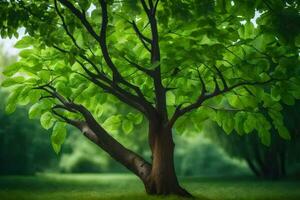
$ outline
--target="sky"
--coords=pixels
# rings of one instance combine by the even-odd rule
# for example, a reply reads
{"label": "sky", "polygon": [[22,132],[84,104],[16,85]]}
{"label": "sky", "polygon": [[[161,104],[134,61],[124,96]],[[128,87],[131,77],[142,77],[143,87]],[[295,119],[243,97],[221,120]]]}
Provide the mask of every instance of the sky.
{"label": "sky", "polygon": [[6,39],[0,38],[0,45],[2,45],[4,50],[4,53],[10,55],[17,55],[19,51],[20,50],[16,49],[13,47],[17,40],[16,38],[9,39],[9,38]]}
{"label": "sky", "polygon": [[1,38],[1,35],[0,38],[0,46],[3,46],[4,52],[4,54],[8,55],[13,56],[18,54],[20,50],[15,48],[14,47],[15,43],[25,35],[25,30],[24,28],[20,28],[18,32],[19,32],[19,36],[18,38],[12,37],[11,39],[7,38]]}

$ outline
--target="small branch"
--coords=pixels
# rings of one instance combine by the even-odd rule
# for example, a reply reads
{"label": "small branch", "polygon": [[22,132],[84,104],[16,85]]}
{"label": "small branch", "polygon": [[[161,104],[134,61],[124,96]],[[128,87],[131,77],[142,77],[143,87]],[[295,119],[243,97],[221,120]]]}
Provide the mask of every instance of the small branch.
{"label": "small branch", "polygon": [[133,26],[134,30],[136,33],[138,37],[142,43],[145,48],[150,52],[151,52],[151,49],[147,46],[146,42],[151,44],[151,40],[143,35],[139,30],[135,22],[133,20],[131,23]]}
{"label": "small branch", "polygon": [[100,41],[100,37],[94,30],[92,26],[88,21],[83,13],[75,7],[72,3],[67,0],[57,0],[60,2],[70,10],[81,22],[89,33],[98,41]]}
{"label": "small branch", "polygon": [[215,88],[213,93],[217,93],[221,91],[219,85],[215,76],[214,75],[213,80],[215,84]]}
{"label": "small branch", "polygon": [[53,45],[53,49],[54,48],[63,53],[68,53],[70,52],[66,50],[59,47],[55,45]]}
{"label": "small branch", "polygon": [[228,86],[224,77],[221,71],[214,65],[215,70],[216,68],[217,73],[221,80],[223,84],[224,89],[227,89],[228,87]]}
{"label": "small branch", "polygon": [[150,10],[147,5],[145,1],[146,0],[140,0],[142,4],[143,8],[147,15],[149,15]]}
{"label": "small branch", "polygon": [[153,9],[154,5],[153,7],[153,3],[152,0],[148,0],[148,2],[150,9]]}
{"label": "small branch", "polygon": [[75,39],[71,33],[68,29],[67,25],[63,16],[59,10],[57,3],[57,0],[54,0],[55,9],[60,18],[62,22],[63,27],[65,30],[67,34],[70,38],[75,46],[79,49],[81,49],[77,43]]}
{"label": "small branch", "polygon": [[47,95],[49,96],[41,96],[39,99],[40,101],[44,99],[55,98],[51,95]]}
{"label": "small branch", "polygon": [[153,71],[151,70],[149,70],[145,68],[130,60],[124,56],[122,57],[130,64],[139,70],[145,73],[150,76],[153,76]]}
{"label": "small branch", "polygon": [[155,15],[159,1],[160,0],[156,0],[153,10],[153,13],[151,14]]}
{"label": "small branch", "polygon": [[83,121],[75,120],[68,118],[65,116],[57,112],[56,109],[60,109],[59,107],[55,106],[51,108],[52,113],[60,118],[65,122],[78,128],[80,127],[82,123],[84,123]]}
{"label": "small branch", "polygon": [[205,83],[202,77],[198,68],[196,69],[198,70],[196,70],[198,74],[199,79],[201,83],[202,89],[200,97],[204,96],[207,91]]}
{"label": "small branch", "polygon": [[152,41],[150,41],[152,40],[148,38],[141,33],[136,24],[135,21],[132,21],[131,23],[136,33],[140,38],[141,39],[149,43],[150,45]]}

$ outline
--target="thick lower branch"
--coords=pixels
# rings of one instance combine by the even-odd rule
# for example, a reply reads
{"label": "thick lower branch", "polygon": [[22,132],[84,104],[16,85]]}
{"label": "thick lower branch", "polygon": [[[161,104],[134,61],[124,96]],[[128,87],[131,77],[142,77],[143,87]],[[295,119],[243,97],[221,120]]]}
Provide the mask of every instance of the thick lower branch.
{"label": "thick lower branch", "polygon": [[143,181],[145,181],[151,170],[151,164],[150,164],[141,157],[135,153],[125,147],[117,141],[105,131],[101,128],[97,127],[91,127],[86,123],[82,123],[79,128],[84,134],[87,138],[97,145],[106,152],[113,158],[139,177]]}
{"label": "thick lower branch", "polygon": [[[84,133],[87,138],[97,145],[106,152],[114,159],[119,162],[139,177],[140,177],[143,182],[145,182],[151,170],[151,165],[140,156],[126,148],[116,140],[112,136],[108,134],[104,128],[102,128],[90,112],[84,106],[70,102],[62,101],[65,103],[62,105],[58,105],[51,110],[58,116],[64,120],[68,123],[74,126]],[[55,111],[58,107],[72,112],[76,112],[80,113],[84,117],[84,121],[72,120],[62,115]]]}

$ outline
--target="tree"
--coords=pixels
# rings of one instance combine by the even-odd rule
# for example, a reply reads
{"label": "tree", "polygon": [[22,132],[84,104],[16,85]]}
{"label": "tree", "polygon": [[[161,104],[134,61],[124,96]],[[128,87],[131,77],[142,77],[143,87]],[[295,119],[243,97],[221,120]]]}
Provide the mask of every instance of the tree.
{"label": "tree", "polygon": [[[33,105],[29,112],[30,117],[40,116],[42,125],[47,129],[53,126],[52,145],[58,153],[66,135],[65,124],[69,124],[81,130],[86,137],[139,177],[142,181],[148,194],[171,194],[190,196],[188,192],[179,185],[174,168],[173,160],[174,144],[172,136],[173,127],[181,134],[187,130],[201,130],[202,121],[208,118],[215,120],[229,134],[234,128],[239,134],[248,133],[256,129],[263,143],[267,145],[270,141],[270,130],[273,125],[284,139],[291,138],[282,120],[280,100],[291,105],[295,98],[300,98],[299,83],[299,4],[293,0],[277,1],[244,1],[206,0],[201,2],[194,0],[155,0],[134,0],[130,1],[106,0],[90,1],[76,0],[32,1],[13,0],[1,2],[2,37],[16,35],[18,27],[25,27],[27,34],[15,47],[26,48],[20,52],[21,60],[7,68],[4,73],[8,77],[1,85],[5,87],[14,86],[8,101],[7,111],[12,113],[17,103]],[[149,122],[148,134],[152,158],[149,162],[124,146],[113,137],[116,127],[121,126],[123,131],[128,133],[144,118]],[[272,121],[267,120],[260,111],[261,106],[267,109],[270,114]],[[121,104],[133,111],[124,114]],[[115,105],[115,110],[107,109],[105,105]],[[255,12],[261,16],[253,23]],[[111,116],[105,120],[101,113]]]}

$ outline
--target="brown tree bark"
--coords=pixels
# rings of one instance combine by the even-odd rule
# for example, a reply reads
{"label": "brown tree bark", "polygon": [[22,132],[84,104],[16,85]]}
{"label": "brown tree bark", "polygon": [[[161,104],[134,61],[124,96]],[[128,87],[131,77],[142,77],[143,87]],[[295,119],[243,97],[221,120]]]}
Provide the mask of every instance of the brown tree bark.
{"label": "brown tree bark", "polygon": [[167,195],[172,194],[187,197],[191,197],[193,196],[189,193],[179,185],[175,170],[174,163],[174,148],[175,146],[172,135],[172,131],[170,127],[163,127],[155,125],[150,122],[149,133],[149,142],[152,153],[152,166],[151,171],[146,181],[145,186],[146,191],[148,194],[161,195]]}

